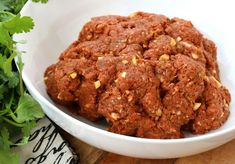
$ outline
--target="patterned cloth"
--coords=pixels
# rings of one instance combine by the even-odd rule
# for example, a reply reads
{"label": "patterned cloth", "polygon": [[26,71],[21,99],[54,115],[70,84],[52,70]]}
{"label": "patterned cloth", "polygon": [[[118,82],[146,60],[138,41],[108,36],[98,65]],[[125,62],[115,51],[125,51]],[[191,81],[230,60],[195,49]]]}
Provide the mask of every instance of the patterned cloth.
{"label": "patterned cloth", "polygon": [[74,154],[72,150],[68,145],[68,144],[60,135],[55,127],[52,123],[48,118],[45,118],[38,121],[38,126],[31,131],[31,134],[29,139],[29,143],[23,146],[15,147],[14,146],[13,151],[18,153],[19,155],[20,153],[20,164],[74,164],[78,164],[79,160],[78,156]]}

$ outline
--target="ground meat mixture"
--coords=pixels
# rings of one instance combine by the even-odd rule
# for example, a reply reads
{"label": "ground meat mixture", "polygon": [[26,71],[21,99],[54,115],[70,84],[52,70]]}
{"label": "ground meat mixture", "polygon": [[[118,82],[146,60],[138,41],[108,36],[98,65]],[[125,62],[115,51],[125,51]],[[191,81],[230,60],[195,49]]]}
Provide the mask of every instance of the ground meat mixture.
{"label": "ground meat mixture", "polygon": [[225,122],[229,115],[229,111],[230,95],[228,91],[220,82],[219,75],[219,71],[216,59],[216,46],[212,41],[207,39],[193,26],[191,22],[177,18],[170,19],[165,16],[161,15],[139,12],[131,14],[127,17],[121,16],[103,16],[94,18],[84,26],[77,40],[68,47],[61,55],[57,63],[47,68],[44,79],[47,87],[47,91],[51,98],[58,103],[75,108],[78,114],[83,116],[90,120],[95,121],[102,118],[106,119],[109,125],[108,130],[120,134],[149,138],[159,138],[163,139],[184,137],[183,131],[187,130],[195,134],[202,134],[219,127]]}

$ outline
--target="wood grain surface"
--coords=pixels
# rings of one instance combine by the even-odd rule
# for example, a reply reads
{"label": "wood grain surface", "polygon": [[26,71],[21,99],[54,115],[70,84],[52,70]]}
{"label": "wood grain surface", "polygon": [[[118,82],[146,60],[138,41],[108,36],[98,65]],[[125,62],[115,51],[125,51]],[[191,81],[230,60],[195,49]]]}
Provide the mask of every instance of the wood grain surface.
{"label": "wood grain surface", "polygon": [[235,140],[232,141],[228,143],[210,151],[196,155],[182,158],[174,159],[157,159],[153,160],[145,159],[133,158],[119,155],[107,152],[101,150],[91,146],[77,139],[64,131],[61,130],[61,133],[65,140],[66,139],[70,144],[70,145],[80,157],[81,161],[81,164],[235,164]]}

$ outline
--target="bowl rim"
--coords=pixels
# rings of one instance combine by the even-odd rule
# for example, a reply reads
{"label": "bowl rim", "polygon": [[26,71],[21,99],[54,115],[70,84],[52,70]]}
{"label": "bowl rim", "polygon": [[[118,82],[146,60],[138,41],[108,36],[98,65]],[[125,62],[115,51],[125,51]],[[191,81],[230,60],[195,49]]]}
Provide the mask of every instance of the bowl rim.
{"label": "bowl rim", "polygon": [[[64,115],[68,118],[72,120],[77,122],[81,126],[89,130],[89,131],[93,131],[100,135],[113,138],[118,140],[122,140],[132,142],[137,142],[145,144],[149,143],[156,144],[173,144],[188,143],[211,139],[216,138],[220,136],[222,136],[233,131],[235,131],[235,125],[212,133],[208,133],[197,135],[193,137],[189,137],[176,139],[156,139],[146,138],[134,137],[115,133],[107,131],[107,130],[100,129],[91,125],[85,123],[79,120],[64,112],[54,105],[47,100],[34,86],[31,81],[26,74],[24,70],[22,72],[22,77],[26,85],[35,95],[40,102],[43,103],[54,111],[60,113]],[[26,15],[23,13],[27,12],[27,10],[33,2],[29,1],[28,1],[22,9],[20,13],[23,15]],[[16,48],[18,49],[18,47],[16,44]],[[16,37],[14,36],[14,38],[18,38]],[[220,126],[218,129],[221,128]],[[230,109],[231,111],[231,106]]]}

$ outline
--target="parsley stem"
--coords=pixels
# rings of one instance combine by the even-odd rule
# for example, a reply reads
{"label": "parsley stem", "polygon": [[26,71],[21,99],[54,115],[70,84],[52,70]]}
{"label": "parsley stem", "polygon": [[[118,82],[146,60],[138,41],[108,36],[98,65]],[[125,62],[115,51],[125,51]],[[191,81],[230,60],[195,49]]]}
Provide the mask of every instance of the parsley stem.
{"label": "parsley stem", "polygon": [[6,110],[0,111],[0,116],[4,115],[9,112],[9,108],[4,109]]}
{"label": "parsley stem", "polygon": [[19,76],[20,90],[20,95],[23,96],[24,94],[23,80],[22,77],[22,72],[20,70],[19,74],[20,72]]}
{"label": "parsley stem", "polygon": [[15,126],[20,127],[24,127],[25,126],[24,122],[23,124],[17,123],[3,116],[3,118],[2,116],[3,120]]}
{"label": "parsley stem", "polygon": [[[23,67],[22,62],[21,54],[18,53],[17,58],[18,58],[18,62],[17,65],[18,63],[19,76],[19,80],[20,94],[22,97],[24,94],[24,89],[22,75],[22,71]],[[14,49],[15,53],[17,53],[16,50],[15,51]]]}
{"label": "parsley stem", "polygon": [[14,121],[18,123],[17,117],[15,115],[9,107],[9,116],[11,116],[11,117]]}

